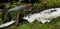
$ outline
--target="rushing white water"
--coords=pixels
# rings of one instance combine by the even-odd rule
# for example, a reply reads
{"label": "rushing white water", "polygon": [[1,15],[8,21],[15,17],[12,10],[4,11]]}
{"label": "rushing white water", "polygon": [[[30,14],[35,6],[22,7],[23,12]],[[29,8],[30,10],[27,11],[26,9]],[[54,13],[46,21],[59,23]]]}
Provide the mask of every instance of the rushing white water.
{"label": "rushing white water", "polygon": [[1,23],[0,28],[9,26],[10,25],[14,23],[16,21],[11,20],[11,21],[4,24],[2,24]]}
{"label": "rushing white water", "polygon": [[[41,13],[36,13],[28,15],[22,18],[25,19],[29,22],[31,23],[35,20],[36,20],[43,23],[49,22],[54,18],[56,18],[60,16],[60,8],[51,8],[53,9],[49,9],[39,12]],[[11,21],[0,25],[0,28],[6,27],[14,23],[16,21],[11,20]],[[16,8],[16,10],[17,10],[17,9]],[[9,9],[9,11],[10,11],[10,10]],[[12,11],[12,10],[11,9],[11,11]]]}
{"label": "rushing white water", "polygon": [[38,21],[43,23],[43,24],[47,22],[52,22],[50,21],[54,18],[56,18],[60,16],[60,8],[51,8],[53,9],[49,9],[39,12],[41,13],[36,13],[28,15],[22,18],[26,19],[29,23],[31,23],[35,20],[39,20]]}

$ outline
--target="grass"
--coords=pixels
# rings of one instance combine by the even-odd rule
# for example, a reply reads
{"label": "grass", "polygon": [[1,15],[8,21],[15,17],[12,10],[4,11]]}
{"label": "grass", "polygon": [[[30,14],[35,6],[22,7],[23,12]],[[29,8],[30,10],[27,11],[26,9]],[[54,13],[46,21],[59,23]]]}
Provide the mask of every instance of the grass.
{"label": "grass", "polygon": [[3,23],[1,17],[0,20],[0,24],[2,24]]}

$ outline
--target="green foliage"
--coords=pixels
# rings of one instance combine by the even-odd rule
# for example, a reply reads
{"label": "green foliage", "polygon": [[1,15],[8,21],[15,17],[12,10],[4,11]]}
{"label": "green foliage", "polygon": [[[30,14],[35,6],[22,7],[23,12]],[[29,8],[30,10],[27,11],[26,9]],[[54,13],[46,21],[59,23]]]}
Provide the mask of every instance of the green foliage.
{"label": "green foliage", "polygon": [[1,18],[0,19],[0,24],[4,23],[3,22]]}
{"label": "green foliage", "polygon": [[35,3],[34,6],[46,7],[49,8],[60,7],[60,0],[48,0],[45,2],[42,0],[41,1],[40,3]]}

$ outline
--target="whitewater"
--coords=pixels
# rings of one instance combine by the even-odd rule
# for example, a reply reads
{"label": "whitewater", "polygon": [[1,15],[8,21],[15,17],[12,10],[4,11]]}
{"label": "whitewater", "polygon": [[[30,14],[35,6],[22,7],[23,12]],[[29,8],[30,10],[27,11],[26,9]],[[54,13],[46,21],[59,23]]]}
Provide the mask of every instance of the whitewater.
{"label": "whitewater", "polygon": [[30,23],[31,23],[36,20],[43,23],[43,24],[47,22],[49,23],[49,21],[50,23],[53,18],[56,18],[60,16],[60,8],[53,8],[49,9],[42,11],[38,13],[30,14],[24,17],[23,18],[29,22]]}
{"label": "whitewater", "polygon": [[[53,8],[45,10],[44,10],[38,13],[30,14],[26,16],[25,16],[22,18],[26,20],[30,23],[31,23],[35,21],[36,20],[44,24],[44,23],[48,22],[48,23],[52,21],[54,17],[55,18],[56,18],[60,16],[60,8]],[[19,6],[18,6],[14,8],[8,10],[8,12],[13,11],[21,10],[22,9],[27,8],[25,6],[21,5]],[[1,28],[9,26],[15,22],[17,21],[11,20],[10,22],[6,22],[6,23],[0,25],[0,29]]]}

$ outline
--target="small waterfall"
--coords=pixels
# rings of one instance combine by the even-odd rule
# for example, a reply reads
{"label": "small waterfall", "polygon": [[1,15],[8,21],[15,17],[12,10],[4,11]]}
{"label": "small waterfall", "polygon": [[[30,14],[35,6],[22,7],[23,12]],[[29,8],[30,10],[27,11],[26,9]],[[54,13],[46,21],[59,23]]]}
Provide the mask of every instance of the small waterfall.
{"label": "small waterfall", "polygon": [[26,19],[29,23],[31,23],[36,19],[38,21],[43,23],[43,24],[47,22],[52,22],[50,21],[54,18],[56,18],[60,16],[60,8],[51,8],[53,9],[49,9],[39,12],[41,13],[36,13],[28,15],[22,18]]}
{"label": "small waterfall", "polygon": [[[49,23],[49,21],[50,23],[53,18],[56,18],[60,16],[60,8],[51,8],[53,9],[49,9],[39,12],[41,13],[36,13],[28,15],[22,18],[25,19],[30,23],[32,23],[35,19],[40,22],[44,23],[43,24],[47,22]],[[22,9],[26,7],[24,5],[23,8],[21,4],[20,6],[18,6],[14,8],[8,10],[8,12],[13,11],[21,10]],[[11,21],[0,25],[0,28],[6,27],[14,23],[16,21],[11,20]]]}

